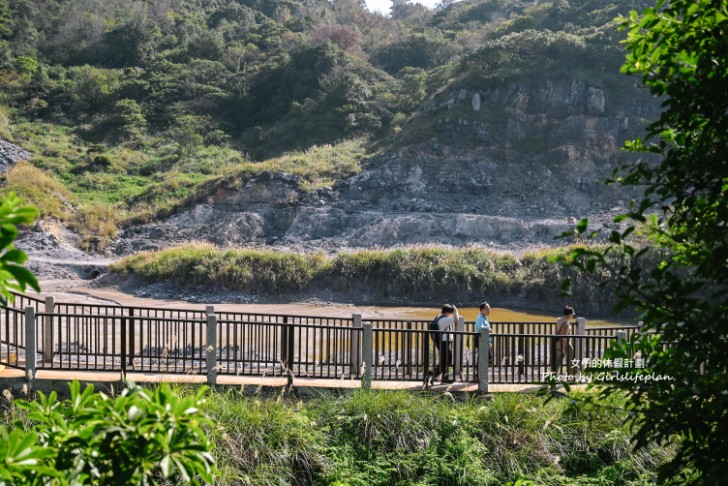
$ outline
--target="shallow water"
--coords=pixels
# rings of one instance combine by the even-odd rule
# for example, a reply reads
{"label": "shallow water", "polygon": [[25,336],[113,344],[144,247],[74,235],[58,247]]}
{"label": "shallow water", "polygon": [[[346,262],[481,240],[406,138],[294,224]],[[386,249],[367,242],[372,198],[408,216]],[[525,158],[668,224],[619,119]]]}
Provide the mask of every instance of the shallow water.
{"label": "shallow water", "polygon": [[[364,317],[371,316],[376,316],[406,319],[432,319],[439,313],[439,308],[401,307],[367,306],[356,308]],[[509,309],[507,308],[493,307],[489,318],[490,322],[554,322],[558,319],[560,309],[552,315],[545,314],[539,311]],[[587,316],[579,316],[587,318],[587,327],[594,327],[622,325],[637,325],[635,320],[617,318],[598,318],[592,319]],[[459,313],[468,321],[476,320],[479,311],[477,307],[470,308],[458,308]],[[322,312],[326,313],[326,308],[321,308]]]}

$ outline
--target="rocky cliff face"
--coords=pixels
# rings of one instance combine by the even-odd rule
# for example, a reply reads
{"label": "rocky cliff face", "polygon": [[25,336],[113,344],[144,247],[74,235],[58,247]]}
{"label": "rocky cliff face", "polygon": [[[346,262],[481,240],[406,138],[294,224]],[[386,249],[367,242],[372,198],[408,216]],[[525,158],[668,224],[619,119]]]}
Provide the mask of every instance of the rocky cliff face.
{"label": "rocky cliff face", "polygon": [[626,190],[602,185],[601,181],[628,159],[620,149],[624,141],[641,133],[645,121],[656,117],[659,105],[638,89],[618,85],[610,91],[577,78],[557,80],[547,79],[480,90],[463,89],[435,97],[424,105],[409,130],[430,130],[426,141],[408,145],[364,162],[360,175],[305,194],[295,176],[269,173],[248,182],[238,192],[217,194],[208,204],[201,204],[163,222],[127,230],[117,250],[122,253],[142,249],[159,248],[193,240],[206,240],[222,245],[266,244],[323,248],[368,247],[434,243],[455,245],[482,244],[497,246],[523,246],[555,243],[554,237],[571,228],[576,218],[586,216],[604,221],[636,195]]}

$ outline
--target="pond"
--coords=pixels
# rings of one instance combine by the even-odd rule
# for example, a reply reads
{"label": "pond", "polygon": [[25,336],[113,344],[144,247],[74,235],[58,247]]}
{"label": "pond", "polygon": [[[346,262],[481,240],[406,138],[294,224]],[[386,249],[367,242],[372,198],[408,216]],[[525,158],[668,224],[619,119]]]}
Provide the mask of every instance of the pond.
{"label": "pond", "polygon": [[[378,306],[357,306],[355,312],[360,312],[365,318],[377,316],[404,319],[434,319],[440,310],[436,307],[400,307]],[[555,322],[559,314],[560,309],[556,309],[553,315],[544,314],[543,311],[493,307],[489,318],[491,322]],[[625,325],[636,325],[636,321],[632,319],[613,317],[601,317],[592,319],[588,316],[582,316],[587,318],[587,327],[595,327]],[[477,307],[457,309],[466,321],[472,321],[476,319],[479,312]],[[324,315],[331,308],[322,307],[321,311]]]}

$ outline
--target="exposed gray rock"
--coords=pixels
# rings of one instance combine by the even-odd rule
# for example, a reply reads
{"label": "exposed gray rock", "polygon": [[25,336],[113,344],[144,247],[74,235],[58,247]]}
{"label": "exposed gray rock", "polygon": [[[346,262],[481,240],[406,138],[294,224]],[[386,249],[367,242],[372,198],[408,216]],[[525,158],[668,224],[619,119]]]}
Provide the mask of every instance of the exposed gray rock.
{"label": "exposed gray rock", "polygon": [[586,97],[586,86],[584,81],[577,79],[573,79],[571,85],[571,90],[568,102],[569,113],[575,114],[582,112]]}
{"label": "exposed gray rock", "polygon": [[481,106],[481,102],[480,93],[477,92],[473,94],[471,102],[473,110],[477,112],[478,111],[480,111]]}
{"label": "exposed gray rock", "polygon": [[32,154],[24,149],[0,138],[0,173],[6,172],[16,162],[20,160],[26,160],[30,158]]}
{"label": "exposed gray rock", "polygon": [[592,87],[588,87],[587,107],[587,113],[592,114],[601,114],[605,112],[606,101],[606,97],[604,91]]}

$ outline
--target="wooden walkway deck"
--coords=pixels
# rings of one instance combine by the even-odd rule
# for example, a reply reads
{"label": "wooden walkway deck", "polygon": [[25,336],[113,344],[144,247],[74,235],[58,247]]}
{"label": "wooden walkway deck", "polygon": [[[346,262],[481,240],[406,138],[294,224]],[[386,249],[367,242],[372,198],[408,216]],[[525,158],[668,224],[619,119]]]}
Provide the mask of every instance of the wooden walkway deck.
{"label": "wooden walkway deck", "polygon": [[[35,378],[35,387],[43,391],[54,389],[61,391],[64,383],[74,380],[106,386],[120,383],[120,374],[115,372],[80,372],[39,370]],[[223,386],[238,386],[274,389],[282,389],[288,385],[287,377],[263,377],[218,375],[217,384]],[[139,383],[156,383],[205,384],[206,375],[192,375],[135,373],[128,373],[127,380]],[[294,389],[356,389],[362,387],[359,380],[293,378]],[[0,388],[21,386],[26,382],[24,370],[7,368],[0,371]],[[372,381],[372,389],[422,391],[422,383],[407,381],[376,381]],[[478,391],[478,383],[456,383],[436,384],[427,389],[431,391],[447,392],[474,393]],[[491,393],[510,392],[536,392],[541,385],[529,384],[493,384],[488,386]]]}

